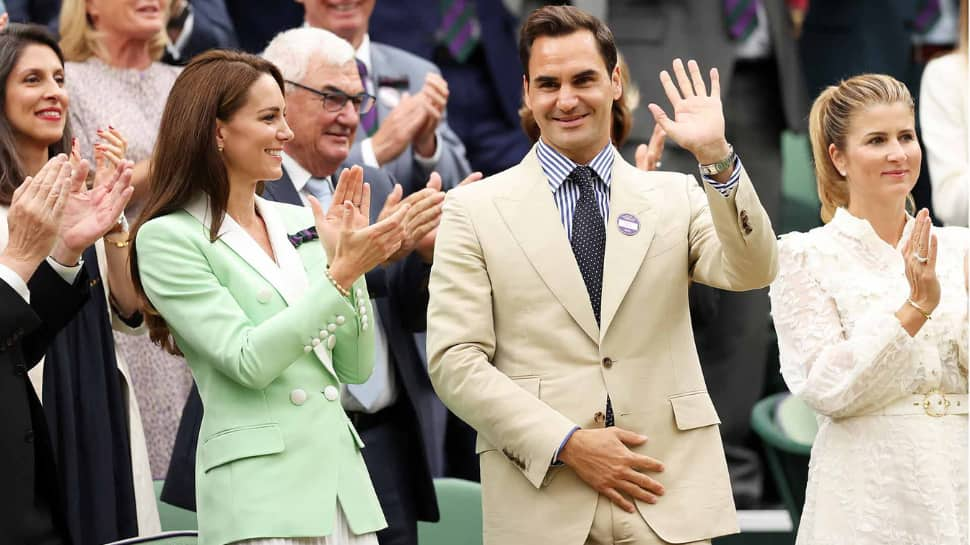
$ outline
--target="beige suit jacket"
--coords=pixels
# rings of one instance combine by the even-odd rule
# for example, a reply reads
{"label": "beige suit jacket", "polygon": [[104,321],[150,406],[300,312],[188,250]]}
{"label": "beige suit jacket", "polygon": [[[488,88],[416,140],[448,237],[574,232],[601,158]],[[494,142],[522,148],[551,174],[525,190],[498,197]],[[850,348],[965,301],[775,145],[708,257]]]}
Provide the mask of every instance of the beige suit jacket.
{"label": "beige suit jacket", "polygon": [[[646,435],[649,442],[634,450],[665,462],[665,472],[655,475],[667,491],[655,505],[638,503],[639,512],[660,538],[677,544],[739,531],[718,427],[719,419],[706,389],[691,332],[687,290],[692,280],[732,291],[766,287],[775,276],[777,251],[774,232],[746,173],[730,199],[709,188],[701,189],[691,175],[641,172],[616,154],[612,179],[603,284],[601,327],[597,327],[588,295],[545,177],[533,149],[519,165],[480,182],[449,192],[438,236],[430,284],[428,339],[432,383],[446,405],[478,431],[486,545],[583,544],[591,526],[598,495],[569,468],[549,466],[564,437],[573,427],[600,428],[607,395],[611,397],[617,426]],[[617,228],[617,218],[626,212],[639,218],[639,232],[627,236]]]}

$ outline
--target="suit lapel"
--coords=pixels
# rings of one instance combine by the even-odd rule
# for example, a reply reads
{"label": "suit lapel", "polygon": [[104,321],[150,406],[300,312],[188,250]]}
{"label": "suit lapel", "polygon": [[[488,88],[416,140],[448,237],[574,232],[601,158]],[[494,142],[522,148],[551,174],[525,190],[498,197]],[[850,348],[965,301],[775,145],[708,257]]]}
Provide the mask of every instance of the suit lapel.
{"label": "suit lapel", "polygon": [[[611,185],[610,206],[610,216],[607,226],[607,236],[604,266],[600,338],[604,336],[621,303],[640,267],[653,239],[656,227],[650,210],[649,195],[652,189],[638,180],[638,173],[616,153]],[[628,214],[636,218],[639,223],[639,228],[635,234],[627,235],[620,231],[618,220],[623,214]]]}
{"label": "suit lapel", "polygon": [[300,197],[290,177],[285,168],[282,169],[283,174],[281,178],[275,181],[268,181],[264,183],[263,197],[268,200],[300,206],[304,206]]}
{"label": "suit lapel", "polygon": [[546,179],[533,149],[521,163],[523,186],[512,193],[496,197],[496,207],[512,234],[543,281],[566,310],[594,342],[598,341],[599,335],[588,294]]}

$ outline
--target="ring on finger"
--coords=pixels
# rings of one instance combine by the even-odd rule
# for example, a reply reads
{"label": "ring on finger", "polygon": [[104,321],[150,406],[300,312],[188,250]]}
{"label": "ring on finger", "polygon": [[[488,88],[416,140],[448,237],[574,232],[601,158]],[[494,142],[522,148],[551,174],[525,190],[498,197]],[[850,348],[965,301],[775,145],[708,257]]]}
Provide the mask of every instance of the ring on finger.
{"label": "ring on finger", "polygon": [[655,165],[655,169],[660,169],[662,166],[662,162],[660,161],[656,161]]}
{"label": "ring on finger", "polygon": [[925,257],[914,253],[914,257],[920,264],[924,264],[928,262],[928,257]]}

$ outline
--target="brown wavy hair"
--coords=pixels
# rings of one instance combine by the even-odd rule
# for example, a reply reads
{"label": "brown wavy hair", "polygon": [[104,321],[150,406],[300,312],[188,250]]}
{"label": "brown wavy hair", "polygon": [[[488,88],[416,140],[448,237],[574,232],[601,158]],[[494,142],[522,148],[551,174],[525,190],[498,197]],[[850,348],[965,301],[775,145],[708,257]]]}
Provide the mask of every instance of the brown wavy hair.
{"label": "brown wavy hair", "polygon": [[[828,149],[833,143],[838,150],[845,150],[846,139],[854,114],[873,105],[904,103],[915,116],[913,97],[905,85],[891,76],[880,74],[863,74],[842,81],[837,85],[827,87],[815,100],[809,116],[809,130],[817,181],[817,189],[821,204],[820,216],[823,222],[828,223],[834,215],[837,208],[849,206],[849,192],[846,179],[838,172],[829,155]],[[907,200],[911,213],[915,208],[915,203],[910,195]]]}
{"label": "brown wavy hair", "polygon": [[201,192],[208,197],[212,218],[209,235],[210,241],[215,241],[225,215],[230,191],[227,170],[216,141],[216,120],[227,122],[246,102],[251,86],[264,74],[271,75],[283,92],[284,82],[277,68],[270,62],[251,54],[225,50],[214,50],[196,56],[181,72],[168,95],[152,157],[149,178],[149,193],[143,210],[131,233],[130,271],[152,341],[173,354],[180,353],[165,321],[147,298],[140,278],[136,242],[138,230],[148,221],[180,210]]}
{"label": "brown wavy hair", "polygon": [[[529,62],[532,46],[535,40],[541,37],[555,37],[566,36],[578,31],[586,30],[592,34],[607,70],[607,74],[612,74],[620,59],[612,32],[603,22],[583,10],[570,6],[544,6],[532,12],[521,27],[519,39],[519,55],[525,77],[529,79]],[[625,142],[632,129],[632,112],[639,97],[630,91],[628,100],[622,96],[613,102],[612,109],[611,141],[618,146]],[[519,111],[521,127],[533,142],[539,138],[539,130],[531,111],[523,104]],[[625,95],[629,80],[625,66],[621,65],[622,88]]]}
{"label": "brown wavy hair", "polygon": [[[0,90],[0,113],[5,112],[7,80],[28,45],[39,45],[48,47],[55,53],[63,67],[64,57],[55,39],[45,28],[38,25],[10,23],[0,34]],[[20,160],[13,129],[5,115],[0,115],[0,205],[9,206],[14,192],[22,183],[26,176],[34,173],[26,173]],[[64,111],[65,124],[61,139],[48,145],[48,156],[52,157],[58,154],[70,152],[72,136],[68,113]]]}

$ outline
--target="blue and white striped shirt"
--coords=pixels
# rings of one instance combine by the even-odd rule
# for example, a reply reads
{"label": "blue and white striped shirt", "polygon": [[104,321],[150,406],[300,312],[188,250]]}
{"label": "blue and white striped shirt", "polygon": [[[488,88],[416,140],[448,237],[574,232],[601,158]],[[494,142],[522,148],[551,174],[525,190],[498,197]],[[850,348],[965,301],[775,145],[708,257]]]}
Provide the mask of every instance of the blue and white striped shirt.
{"label": "blue and white striped shirt", "polygon": [[[548,145],[540,136],[536,148],[537,156],[548,183],[568,237],[571,241],[571,233],[574,211],[580,195],[579,185],[573,182],[565,183],[570,173],[579,165]],[[608,221],[609,213],[610,188],[615,154],[613,144],[607,144],[593,159],[588,165],[597,175],[598,179],[594,180],[593,187],[604,223]],[[739,158],[735,155],[734,170],[730,178],[725,183],[720,183],[713,179],[702,175],[702,179],[726,198],[730,196],[740,180],[741,163]]]}

